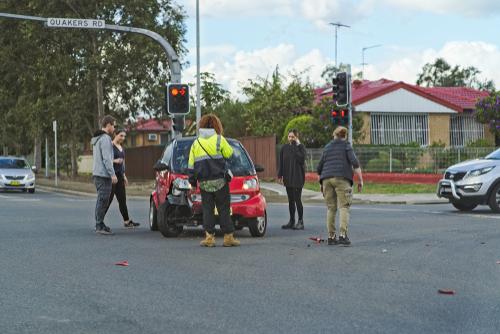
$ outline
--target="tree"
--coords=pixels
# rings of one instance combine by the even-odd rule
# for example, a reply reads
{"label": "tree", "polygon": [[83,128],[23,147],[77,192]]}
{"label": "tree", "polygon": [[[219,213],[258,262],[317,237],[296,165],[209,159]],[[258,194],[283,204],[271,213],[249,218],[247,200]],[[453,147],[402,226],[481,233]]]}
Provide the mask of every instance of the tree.
{"label": "tree", "polygon": [[316,148],[321,147],[328,141],[327,136],[322,128],[322,123],[319,119],[314,117],[310,115],[302,115],[294,118],[289,121],[283,133],[281,140],[282,143],[288,143],[288,134],[292,129],[296,129],[299,133],[299,137],[302,144],[303,143],[305,147],[310,148]]}
{"label": "tree", "polygon": [[243,89],[243,93],[247,96],[248,100],[245,106],[245,117],[247,129],[245,129],[248,134],[260,136],[278,134],[282,134],[288,121],[296,115],[308,110],[312,109],[314,97],[313,88],[310,83],[305,83],[297,76],[292,76],[291,81],[287,86],[285,83],[285,79],[280,73],[277,67],[270,78],[258,78],[254,80],[249,80],[247,84]]}
{"label": "tree", "polygon": [[420,86],[433,87],[468,87],[481,90],[494,91],[495,89],[494,84],[492,80],[487,80],[481,81],[478,77],[481,71],[472,66],[462,68],[458,65],[452,66],[442,58],[437,58],[434,63],[428,63],[424,65],[421,72],[418,76],[416,84]]}
{"label": "tree", "polygon": [[[349,66],[348,64],[340,63],[339,66],[331,65],[327,65],[323,71],[321,75],[321,76],[325,81],[326,83],[330,85],[332,84],[332,80],[336,77],[337,73],[342,72],[348,72],[349,70]],[[359,76],[361,72],[360,72],[355,75]]]}
{"label": "tree", "polygon": [[496,92],[492,92],[489,96],[482,99],[476,104],[476,108],[475,115],[478,122],[489,125],[490,130],[498,136],[500,136],[500,91]]}

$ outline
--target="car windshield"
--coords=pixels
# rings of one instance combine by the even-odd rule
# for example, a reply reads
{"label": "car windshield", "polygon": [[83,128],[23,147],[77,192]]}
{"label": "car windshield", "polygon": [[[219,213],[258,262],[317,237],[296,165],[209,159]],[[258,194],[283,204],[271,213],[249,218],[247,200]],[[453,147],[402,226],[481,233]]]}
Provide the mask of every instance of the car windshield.
{"label": "car windshield", "polygon": [[[234,176],[246,176],[254,174],[254,167],[241,145],[237,142],[228,141],[233,149],[233,155],[228,161],[228,166],[231,170]],[[178,141],[174,150],[173,161],[172,165],[175,173],[187,174],[189,154],[192,141],[183,140],[185,141]]]}
{"label": "car windshield", "polygon": [[27,169],[30,167],[24,159],[0,158],[0,159],[0,169]]}
{"label": "car windshield", "polygon": [[500,160],[500,149],[499,149],[495,151],[486,156],[485,159],[494,160]]}

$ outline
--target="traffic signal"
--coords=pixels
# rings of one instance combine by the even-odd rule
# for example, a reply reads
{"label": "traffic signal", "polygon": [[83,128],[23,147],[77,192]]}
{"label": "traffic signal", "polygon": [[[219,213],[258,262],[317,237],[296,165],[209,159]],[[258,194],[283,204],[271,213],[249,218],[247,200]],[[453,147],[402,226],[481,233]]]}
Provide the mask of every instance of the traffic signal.
{"label": "traffic signal", "polygon": [[350,91],[350,76],[345,72],[336,73],[336,77],[332,81],[332,85],[333,97],[336,102],[337,106],[344,106],[350,103],[349,99]]}
{"label": "traffic signal", "polygon": [[349,111],[347,110],[341,109],[343,110],[332,110],[331,113],[331,120],[334,125],[348,126],[349,124]]}
{"label": "traffic signal", "polygon": [[186,84],[177,84],[171,83],[167,85],[166,98],[167,113],[171,115],[185,115],[189,113],[190,109],[189,86]]}

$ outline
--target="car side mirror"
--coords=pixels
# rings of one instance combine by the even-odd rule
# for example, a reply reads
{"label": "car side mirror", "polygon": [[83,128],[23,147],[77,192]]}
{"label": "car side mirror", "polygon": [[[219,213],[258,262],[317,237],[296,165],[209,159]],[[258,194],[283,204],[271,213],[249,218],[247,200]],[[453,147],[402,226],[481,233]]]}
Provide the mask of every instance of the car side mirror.
{"label": "car side mirror", "polygon": [[159,172],[162,171],[167,170],[169,169],[168,165],[163,162],[160,160],[158,160],[153,167],[154,170]]}
{"label": "car side mirror", "polygon": [[256,164],[255,166],[255,170],[257,173],[264,172],[264,170],[265,170],[263,166]]}
{"label": "car side mirror", "polygon": [[38,173],[38,170],[36,166],[32,166],[31,169],[33,172],[33,173],[37,174],[35,173]]}

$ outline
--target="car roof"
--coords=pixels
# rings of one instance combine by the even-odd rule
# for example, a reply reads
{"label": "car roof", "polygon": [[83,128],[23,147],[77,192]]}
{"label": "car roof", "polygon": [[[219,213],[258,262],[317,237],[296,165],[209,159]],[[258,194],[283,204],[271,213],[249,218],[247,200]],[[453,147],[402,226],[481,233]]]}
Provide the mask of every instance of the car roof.
{"label": "car roof", "polygon": [[[190,137],[185,137],[177,138],[176,141],[181,142],[187,141],[192,142],[198,137],[192,136],[188,136]],[[228,142],[239,143],[241,143],[238,140],[231,138],[224,137]]]}

